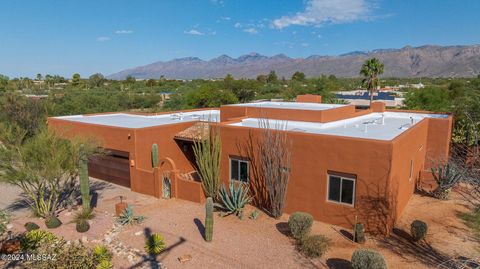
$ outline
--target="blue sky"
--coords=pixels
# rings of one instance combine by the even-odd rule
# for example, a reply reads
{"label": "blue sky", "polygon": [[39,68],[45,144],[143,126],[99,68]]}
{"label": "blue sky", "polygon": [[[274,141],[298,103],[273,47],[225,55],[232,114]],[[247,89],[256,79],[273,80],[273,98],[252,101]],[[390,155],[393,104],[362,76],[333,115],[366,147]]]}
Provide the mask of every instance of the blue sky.
{"label": "blue sky", "polygon": [[254,51],[266,55],[285,54],[292,57],[305,57],[313,54],[324,55],[336,55],[358,50],[370,50],[378,48],[400,48],[406,45],[418,46],[427,44],[444,45],[480,44],[480,1],[474,0],[457,1],[453,0],[287,0],[176,0],[165,1],[131,0],[85,0],[81,1],[25,0],[2,0],[0,11],[0,73],[11,77],[20,76],[34,77],[36,73],[59,74],[68,77],[78,71],[84,78],[98,71],[106,75],[131,67],[188,56],[210,59],[225,54],[235,57]]}

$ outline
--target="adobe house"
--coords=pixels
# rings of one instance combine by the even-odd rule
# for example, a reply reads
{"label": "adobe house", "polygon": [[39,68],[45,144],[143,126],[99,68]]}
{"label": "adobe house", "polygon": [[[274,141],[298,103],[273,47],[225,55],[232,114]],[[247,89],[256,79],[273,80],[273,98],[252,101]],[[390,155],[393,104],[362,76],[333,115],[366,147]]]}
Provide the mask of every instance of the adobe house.
{"label": "adobe house", "polygon": [[[291,165],[285,212],[308,211],[317,220],[349,228],[357,221],[364,223],[368,231],[388,234],[408,202],[423,174],[438,160],[448,159],[452,125],[451,115],[418,111],[386,110],[384,103],[373,103],[371,109],[357,111],[353,105],[322,104],[317,96],[298,96],[299,102],[266,102],[226,105],[219,109],[186,111],[152,115],[139,115],[120,113],[49,118],[49,126],[68,137],[76,135],[92,135],[101,139],[104,147],[111,150],[111,155],[91,160],[89,167],[92,176],[130,187],[134,191],[158,197],[172,197],[198,202],[205,201],[200,181],[195,172],[195,158],[192,151],[193,141],[203,138],[212,124],[218,127],[222,142],[221,180],[226,184],[231,180],[248,183],[255,194],[264,194],[265,190],[257,189],[264,184],[253,173],[259,162],[254,149],[249,151],[245,148],[261,140],[266,127],[261,125],[262,118],[271,122],[269,128],[282,125],[291,145]],[[152,167],[151,148],[153,143],[158,144],[160,160],[160,167]]]}

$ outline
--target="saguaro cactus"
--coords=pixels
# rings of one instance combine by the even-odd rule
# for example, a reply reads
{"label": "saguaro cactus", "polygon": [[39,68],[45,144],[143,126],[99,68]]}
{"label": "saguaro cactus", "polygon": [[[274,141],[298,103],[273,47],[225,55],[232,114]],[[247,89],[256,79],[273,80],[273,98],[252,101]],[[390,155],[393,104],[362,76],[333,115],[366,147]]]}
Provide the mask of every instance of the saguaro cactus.
{"label": "saguaro cactus", "polygon": [[80,149],[79,170],[80,184],[80,188],[82,199],[82,205],[85,210],[89,210],[90,208],[90,191],[89,184],[88,167],[87,163],[88,161],[84,146],[82,145]]}
{"label": "saguaro cactus", "polygon": [[213,199],[210,197],[209,196],[206,200],[206,209],[205,228],[205,240],[208,242],[212,241],[213,233],[213,226],[214,222],[213,215]]}
{"label": "saguaro cactus", "polygon": [[159,162],[158,155],[158,146],[157,144],[153,144],[152,147],[152,167],[158,167]]}

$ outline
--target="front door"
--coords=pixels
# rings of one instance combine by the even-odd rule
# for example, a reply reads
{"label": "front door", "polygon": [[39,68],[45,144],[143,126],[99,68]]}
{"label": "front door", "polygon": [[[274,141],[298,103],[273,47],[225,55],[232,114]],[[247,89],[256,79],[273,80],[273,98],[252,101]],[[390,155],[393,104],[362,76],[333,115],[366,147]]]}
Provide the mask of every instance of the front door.
{"label": "front door", "polygon": [[170,199],[171,195],[170,186],[171,188],[170,179],[166,176],[163,177],[162,188],[162,197],[166,199]]}

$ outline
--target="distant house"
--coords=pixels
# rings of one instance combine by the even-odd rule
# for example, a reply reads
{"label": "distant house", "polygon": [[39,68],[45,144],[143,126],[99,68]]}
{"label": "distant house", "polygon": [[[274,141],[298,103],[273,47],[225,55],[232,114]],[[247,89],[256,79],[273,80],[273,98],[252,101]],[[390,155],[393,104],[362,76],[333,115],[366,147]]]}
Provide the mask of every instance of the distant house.
{"label": "distant house", "polygon": [[[49,128],[66,137],[73,137],[77,135],[96,136],[109,151],[109,155],[92,158],[89,163],[89,172],[91,176],[129,187],[134,191],[161,198],[176,198],[202,203],[205,199],[201,185],[195,171],[195,157],[192,149],[193,141],[204,140],[210,126],[218,126],[222,142],[221,179],[225,184],[231,181],[247,183],[254,193],[265,193],[264,182],[254,171],[259,166],[258,158],[249,154],[245,147],[250,138],[260,142],[265,127],[275,130],[280,122],[286,127],[285,133],[292,145],[290,175],[286,203],[286,214],[298,211],[310,212],[316,220],[349,228],[357,221],[364,223],[368,231],[388,234],[413,194],[417,183],[427,175],[435,160],[444,160],[448,157],[453,117],[447,114],[415,111],[388,110],[382,102],[374,102],[371,108],[357,111],[353,105],[336,105],[319,103],[320,96],[299,96],[300,102],[262,102],[222,106],[218,109],[205,109],[153,114],[109,113],[93,115],[80,115],[48,118]],[[154,143],[158,145],[160,163],[158,167],[152,167],[151,148]],[[266,127],[260,124],[261,118],[267,119],[271,124]]]}
{"label": "distant house", "polygon": [[[370,102],[370,95],[369,91],[363,90],[357,90],[355,91],[344,91],[338,92],[334,95],[337,99],[342,100],[350,104],[357,106],[368,106]],[[404,100],[401,92],[394,91],[387,88],[380,88],[373,96],[373,100],[380,102],[385,103],[386,106],[391,107],[399,107],[403,106]]]}

